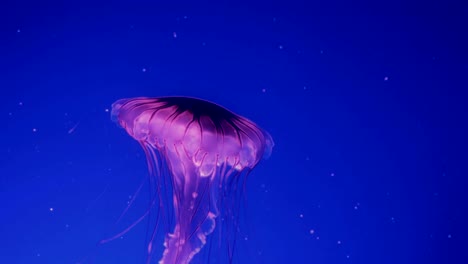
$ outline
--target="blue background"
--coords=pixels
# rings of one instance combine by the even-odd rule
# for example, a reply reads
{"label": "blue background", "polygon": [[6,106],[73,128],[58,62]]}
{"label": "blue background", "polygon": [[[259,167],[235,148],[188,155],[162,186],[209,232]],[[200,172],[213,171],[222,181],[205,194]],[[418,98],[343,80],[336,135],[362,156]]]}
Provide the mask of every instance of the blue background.
{"label": "blue background", "polygon": [[[187,95],[211,100],[253,120],[270,133],[276,144],[270,159],[261,162],[249,177],[244,240],[239,246],[240,263],[468,263],[467,222],[467,147],[468,7],[460,1],[383,1],[373,2],[289,1],[241,3],[237,1],[187,2],[162,1],[62,2],[2,1],[0,5],[0,87],[2,102],[0,106],[0,263],[75,263],[94,251],[95,242],[113,235],[144,213],[148,194],[145,188],[117,228],[114,223],[147,173],[144,154],[139,145],[110,120],[109,107],[116,99],[141,96]],[[147,224],[142,223],[121,238],[99,247],[94,263],[143,263],[145,259],[145,237]]]}

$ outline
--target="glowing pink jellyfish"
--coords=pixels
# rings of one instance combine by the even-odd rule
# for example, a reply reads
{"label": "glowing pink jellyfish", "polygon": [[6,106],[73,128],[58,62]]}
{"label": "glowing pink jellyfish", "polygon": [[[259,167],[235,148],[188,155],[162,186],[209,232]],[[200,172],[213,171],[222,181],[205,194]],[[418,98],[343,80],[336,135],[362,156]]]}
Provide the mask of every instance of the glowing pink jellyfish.
{"label": "glowing pink jellyfish", "polygon": [[[209,250],[219,252],[216,246],[220,247],[223,242],[229,244],[225,246],[228,263],[232,262],[235,235],[238,231],[238,209],[241,202],[239,201],[245,186],[245,179],[250,171],[255,167],[262,157],[268,158],[274,145],[271,136],[251,121],[213,103],[199,99],[184,97],[162,97],[158,98],[136,98],[119,100],[112,105],[112,118],[127,131],[127,133],[140,143],[146,153],[151,179],[159,200],[160,213],[166,221],[165,249],[159,263],[170,264],[189,264],[206,243],[208,235],[212,234],[217,226],[218,239],[216,245],[210,245]],[[148,263],[150,260],[156,231],[153,231],[148,247]]]}

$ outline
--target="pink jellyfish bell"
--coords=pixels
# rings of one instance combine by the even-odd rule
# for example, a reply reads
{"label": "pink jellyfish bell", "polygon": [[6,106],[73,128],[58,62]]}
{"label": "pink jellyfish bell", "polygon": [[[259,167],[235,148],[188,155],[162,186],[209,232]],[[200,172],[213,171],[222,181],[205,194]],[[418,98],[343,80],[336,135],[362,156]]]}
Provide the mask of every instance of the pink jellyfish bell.
{"label": "pink jellyfish bell", "polygon": [[[268,158],[274,145],[271,136],[251,121],[232,112],[216,104],[200,99],[185,97],[161,97],[159,98],[136,98],[119,100],[112,105],[112,119],[125,129],[127,133],[141,144],[146,154],[152,182],[159,199],[160,214],[166,219],[166,233],[164,243],[165,248],[159,263],[169,264],[190,263],[207,242],[207,238],[218,226],[219,241],[227,241],[226,254],[228,261],[232,262],[235,235],[238,229],[238,210],[246,176],[263,157]],[[151,257],[154,239],[154,234],[148,244],[149,260]]]}

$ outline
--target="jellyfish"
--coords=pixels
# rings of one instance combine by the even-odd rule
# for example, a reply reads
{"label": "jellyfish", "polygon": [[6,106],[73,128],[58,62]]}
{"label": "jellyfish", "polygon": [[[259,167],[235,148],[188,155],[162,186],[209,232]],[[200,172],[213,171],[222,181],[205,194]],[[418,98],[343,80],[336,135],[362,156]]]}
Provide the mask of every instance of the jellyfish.
{"label": "jellyfish", "polygon": [[[228,245],[224,246],[228,262],[232,263],[235,240],[239,222],[238,213],[248,174],[262,159],[270,156],[274,143],[270,135],[251,121],[209,101],[187,97],[171,97],[119,99],[112,106],[111,117],[132,137],[140,143],[146,155],[150,178],[157,201],[152,204],[159,208],[158,218],[165,222],[164,239],[160,264],[183,264],[190,263],[207,242],[207,238],[217,229],[218,244],[210,247],[210,251],[218,251],[215,247],[225,240]],[[148,242],[148,263],[150,262],[155,239],[154,230]]]}

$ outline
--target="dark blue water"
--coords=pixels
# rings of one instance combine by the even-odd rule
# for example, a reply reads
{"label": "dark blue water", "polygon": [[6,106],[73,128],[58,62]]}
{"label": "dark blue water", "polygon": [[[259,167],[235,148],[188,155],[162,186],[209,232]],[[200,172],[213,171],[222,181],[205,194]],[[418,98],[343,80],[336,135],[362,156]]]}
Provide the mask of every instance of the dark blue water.
{"label": "dark blue water", "polygon": [[[270,159],[261,162],[248,178],[247,206],[234,263],[468,263],[467,221],[468,121],[468,7],[461,2],[431,1],[425,3],[388,1],[378,3],[313,1],[254,2],[246,4],[233,1],[220,3],[143,1],[82,2],[2,1],[0,5],[0,87],[2,102],[0,106],[0,263],[76,263],[88,256],[94,256],[94,263],[144,263],[146,256],[145,237],[150,226],[146,220],[118,239],[94,249],[97,241],[114,235],[133,222],[146,210],[150,191],[144,188],[120,223],[114,224],[139,185],[148,176],[144,153],[138,144],[110,120],[110,105],[121,97],[185,95],[213,101],[253,120],[270,133],[276,144]],[[158,243],[153,263],[157,263],[163,247]]]}

